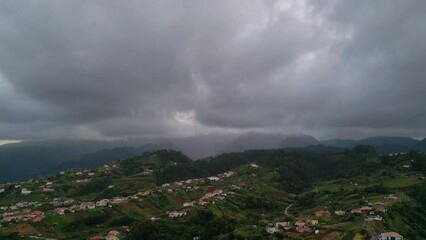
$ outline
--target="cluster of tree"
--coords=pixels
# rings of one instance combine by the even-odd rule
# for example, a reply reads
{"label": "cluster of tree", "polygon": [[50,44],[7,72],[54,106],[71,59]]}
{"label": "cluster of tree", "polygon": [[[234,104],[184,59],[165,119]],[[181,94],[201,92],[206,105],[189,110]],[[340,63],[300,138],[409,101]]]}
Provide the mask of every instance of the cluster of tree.
{"label": "cluster of tree", "polygon": [[191,178],[205,177],[217,174],[237,167],[244,164],[254,161],[258,151],[248,151],[240,153],[229,153],[220,155],[216,157],[195,161],[187,162],[166,168],[156,173],[155,177],[158,184],[179,180]]}
{"label": "cluster of tree", "polygon": [[112,178],[110,177],[102,177],[104,178],[97,179],[86,184],[78,191],[79,196],[80,195],[86,195],[91,193],[95,193],[107,188],[112,182]]}
{"label": "cluster of tree", "polygon": [[383,184],[377,184],[375,185],[374,185],[367,187],[364,188],[364,192],[369,194],[369,193],[386,194],[392,193],[391,189]]}
{"label": "cluster of tree", "polygon": [[281,184],[283,189],[290,192],[303,192],[312,182],[321,178],[347,177],[366,172],[365,170],[374,167],[379,167],[380,163],[377,159],[377,154],[374,148],[370,146],[361,145],[345,152],[325,151],[304,151],[303,149],[295,151],[288,151],[280,149],[276,150],[252,150],[239,153],[229,153],[202,160],[190,162],[184,162],[175,166],[171,166],[156,172],[155,177],[158,184],[191,178],[205,177],[231,170],[243,164],[254,162],[275,170],[277,174],[274,180]]}
{"label": "cluster of tree", "polygon": [[[140,172],[144,170],[143,167],[151,165],[159,168],[163,168],[167,166],[171,163],[176,163],[178,164],[183,163],[187,163],[192,162],[192,160],[180,152],[171,150],[159,150],[154,152],[145,154],[141,156],[135,157],[130,158],[120,162],[120,170],[123,175],[128,175]],[[150,161],[151,157],[155,157],[159,161],[155,163]]]}
{"label": "cluster of tree", "polygon": [[386,221],[383,222],[386,228],[391,229],[399,233],[404,236],[404,239],[411,239],[415,240],[426,239],[426,228],[425,230],[426,222],[426,211],[423,206],[419,206],[413,203],[409,202],[404,202],[393,205],[389,207],[387,212],[384,216]]}
{"label": "cluster of tree", "polygon": [[75,232],[80,230],[85,227],[97,225],[102,224],[109,220],[110,219],[112,215],[110,212],[104,211],[105,212],[101,212],[91,213],[92,214],[86,216],[78,217],[73,221],[67,225],[63,228],[63,231],[68,232]]}
{"label": "cluster of tree", "polygon": [[13,232],[15,233],[0,233],[0,239],[5,240],[22,240],[26,238],[21,237],[18,232]]}
{"label": "cluster of tree", "polygon": [[134,227],[128,237],[130,239],[163,240],[176,240],[199,239],[232,240],[231,239],[241,240],[244,239],[269,239],[272,237],[265,232],[264,228],[253,227],[253,225],[258,223],[260,219],[258,217],[248,224],[247,219],[242,218],[243,222],[223,216],[215,216],[210,210],[200,210],[189,219],[182,221],[173,221],[159,220],[154,222],[148,221],[141,222],[141,223]]}
{"label": "cluster of tree", "polygon": [[426,155],[425,153],[415,152],[410,152],[409,155],[414,162],[413,163],[413,169],[417,171],[422,171],[420,172],[426,173]]}

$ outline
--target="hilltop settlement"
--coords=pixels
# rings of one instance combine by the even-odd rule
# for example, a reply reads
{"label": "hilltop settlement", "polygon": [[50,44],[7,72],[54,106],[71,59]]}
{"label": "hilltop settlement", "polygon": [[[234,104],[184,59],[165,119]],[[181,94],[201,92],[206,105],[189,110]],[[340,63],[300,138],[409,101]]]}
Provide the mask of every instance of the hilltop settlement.
{"label": "hilltop settlement", "polygon": [[337,152],[326,148],[316,151],[257,150],[227,154],[194,161],[180,153],[170,150],[161,150],[125,160],[118,160],[92,169],[69,169],[54,176],[35,178],[25,182],[0,184],[0,239],[88,239],[92,240],[145,239],[312,239],[334,240],[377,239],[381,240],[426,239],[426,184],[425,179],[426,155],[415,152],[405,152],[394,154],[378,154],[370,146],[358,146],[349,151]]}

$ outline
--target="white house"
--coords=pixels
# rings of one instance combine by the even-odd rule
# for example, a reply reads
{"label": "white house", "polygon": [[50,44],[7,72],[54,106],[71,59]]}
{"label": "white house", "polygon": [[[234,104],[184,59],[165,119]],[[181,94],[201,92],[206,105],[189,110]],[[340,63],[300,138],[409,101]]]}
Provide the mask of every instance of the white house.
{"label": "white house", "polygon": [[379,234],[378,239],[381,240],[403,240],[403,236],[402,236],[399,234],[395,232],[385,232],[387,233],[383,233]]}
{"label": "white house", "polygon": [[169,218],[173,218],[185,216],[187,213],[184,211],[180,212],[174,211],[169,213]]}
{"label": "white house", "polygon": [[382,221],[382,217],[378,215],[369,215],[371,216],[367,216],[366,221]]}
{"label": "white house", "polygon": [[268,227],[267,226],[266,231],[271,234],[278,232],[280,232],[280,230],[278,228],[274,227]]}
{"label": "white house", "polygon": [[30,194],[33,192],[25,188],[22,188],[21,193],[21,194],[26,195]]}
{"label": "white house", "polygon": [[185,202],[184,204],[183,202],[183,207],[193,207],[194,206],[194,202]]}
{"label": "white house", "polygon": [[95,203],[96,207],[104,207],[108,206],[109,200],[107,199],[104,199],[100,200]]}
{"label": "white house", "polygon": [[212,177],[208,177],[208,180],[213,181],[219,181],[220,179],[221,178],[214,176],[210,176]]}

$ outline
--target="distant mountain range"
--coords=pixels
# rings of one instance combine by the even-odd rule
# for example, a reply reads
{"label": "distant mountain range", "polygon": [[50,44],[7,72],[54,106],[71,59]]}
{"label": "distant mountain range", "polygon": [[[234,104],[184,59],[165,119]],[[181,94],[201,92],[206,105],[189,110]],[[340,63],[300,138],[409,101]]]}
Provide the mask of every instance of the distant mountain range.
{"label": "distant mountain range", "polygon": [[0,182],[15,181],[20,181],[43,175],[54,174],[65,169],[95,167],[117,159],[123,159],[160,149],[170,149],[179,150],[193,159],[197,159],[229,152],[239,152],[251,149],[263,149],[294,148],[311,146],[311,149],[317,149],[318,145],[332,147],[336,150],[341,149],[350,149],[357,145],[373,145],[379,153],[391,153],[415,150],[426,152],[426,139],[418,140],[406,137],[390,137],[378,136],[359,140],[335,139],[320,141],[311,136],[301,134],[297,135],[254,133],[248,133],[242,135],[228,134],[218,135],[220,134],[198,136],[183,138],[159,139],[134,139],[127,141],[39,141],[15,143],[0,146]]}

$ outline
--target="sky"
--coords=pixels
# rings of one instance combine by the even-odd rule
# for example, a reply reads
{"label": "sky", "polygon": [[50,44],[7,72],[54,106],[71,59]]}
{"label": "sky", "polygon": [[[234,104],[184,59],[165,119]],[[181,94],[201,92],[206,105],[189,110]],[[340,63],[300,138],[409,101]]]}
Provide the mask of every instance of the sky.
{"label": "sky", "polygon": [[367,0],[263,1],[249,0],[185,1],[181,0],[125,1],[101,0],[85,1],[5,0],[0,2],[0,139],[16,140],[39,139],[116,139],[149,136],[176,137],[215,133],[278,132],[290,134],[301,133],[312,135],[320,139],[337,138],[359,138],[378,135],[421,137],[426,136],[426,1]]}

